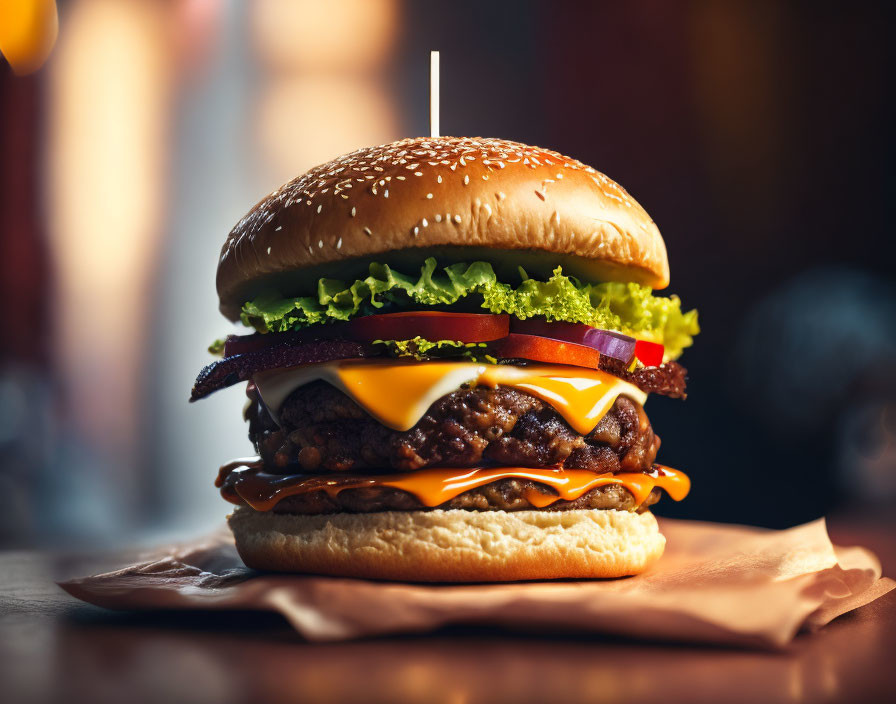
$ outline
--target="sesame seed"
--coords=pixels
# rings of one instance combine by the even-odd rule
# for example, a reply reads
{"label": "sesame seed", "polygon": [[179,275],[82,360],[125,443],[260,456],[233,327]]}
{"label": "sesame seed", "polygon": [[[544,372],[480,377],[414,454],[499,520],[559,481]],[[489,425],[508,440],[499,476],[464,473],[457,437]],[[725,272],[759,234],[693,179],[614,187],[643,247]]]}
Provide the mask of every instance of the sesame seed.
{"label": "sesame seed", "polygon": [[282,225],[275,227],[275,231],[279,231],[282,230]]}
{"label": "sesame seed", "polygon": [[417,170],[414,174],[415,176],[419,176],[418,177],[423,175],[422,172],[418,171]]}
{"label": "sesame seed", "polygon": [[323,247],[323,241],[321,240],[319,240],[318,245],[319,249],[322,249]]}
{"label": "sesame seed", "polygon": [[433,194],[431,193],[427,193],[426,197],[427,199],[431,199],[433,198]]}
{"label": "sesame seed", "polygon": [[355,217],[356,215],[356,207],[353,206],[351,210],[351,217]]}
{"label": "sesame seed", "polygon": [[437,181],[438,183],[442,183],[442,176],[440,175],[437,176]]}
{"label": "sesame seed", "polygon": [[419,235],[419,227],[417,226],[416,225],[413,229],[413,234],[415,237]]}
{"label": "sesame seed", "polygon": [[313,255],[313,248],[310,246],[308,246],[308,248],[309,254]]}
{"label": "sesame seed", "polygon": [[429,224],[426,218],[423,218],[421,222],[421,223],[424,228],[429,226],[427,225]]}
{"label": "sesame seed", "polygon": [[266,251],[268,255],[270,255],[272,250],[273,249],[269,246]]}
{"label": "sesame seed", "polygon": [[390,190],[386,189],[384,191],[384,197],[387,198],[389,197],[389,191]]}
{"label": "sesame seed", "polygon": [[465,175],[463,181],[464,185],[468,185],[469,183],[469,175]]}
{"label": "sesame seed", "polygon": [[322,209],[322,204],[319,204],[317,208],[317,212],[318,214],[321,213]]}
{"label": "sesame seed", "polygon": [[341,249],[342,243],[343,241],[341,237],[337,240],[336,248],[339,249]]}
{"label": "sesame seed", "polygon": [[436,214],[434,218],[436,223],[440,223],[442,220],[442,215],[440,214]]}
{"label": "sesame seed", "polygon": [[482,177],[482,179],[487,181],[489,177],[485,174],[483,174]]}
{"label": "sesame seed", "polygon": [[402,176],[396,176],[396,179],[402,181],[406,180],[406,177]]}
{"label": "sesame seed", "polygon": [[454,217],[454,222],[459,224],[461,221],[461,217],[459,214],[455,214]]}
{"label": "sesame seed", "polygon": [[344,199],[348,199],[348,196],[344,194],[340,194],[341,198]]}
{"label": "sesame seed", "polygon": [[374,185],[371,189],[373,195],[377,195],[378,192],[376,187]]}
{"label": "sesame seed", "polygon": [[366,235],[371,236],[372,234],[372,232],[370,228],[368,227],[364,227],[363,229]]}

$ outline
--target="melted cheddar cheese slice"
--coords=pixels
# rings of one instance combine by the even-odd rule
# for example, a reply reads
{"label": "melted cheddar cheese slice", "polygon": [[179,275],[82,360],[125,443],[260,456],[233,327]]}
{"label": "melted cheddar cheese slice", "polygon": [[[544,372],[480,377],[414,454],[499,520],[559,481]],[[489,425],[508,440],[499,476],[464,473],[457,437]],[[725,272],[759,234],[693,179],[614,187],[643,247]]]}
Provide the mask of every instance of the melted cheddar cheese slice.
{"label": "melted cheddar cheese slice", "polygon": [[262,399],[275,420],[285,399],[300,386],[319,380],[326,381],[346,394],[382,424],[399,431],[406,431],[414,427],[436,400],[465,384],[515,388],[536,397],[549,404],[581,435],[588,435],[622,394],[643,405],[648,395],[634,385],[603,371],[563,365],[533,365],[524,367],[451,361],[415,362],[391,361],[341,361],[260,373],[253,378]]}

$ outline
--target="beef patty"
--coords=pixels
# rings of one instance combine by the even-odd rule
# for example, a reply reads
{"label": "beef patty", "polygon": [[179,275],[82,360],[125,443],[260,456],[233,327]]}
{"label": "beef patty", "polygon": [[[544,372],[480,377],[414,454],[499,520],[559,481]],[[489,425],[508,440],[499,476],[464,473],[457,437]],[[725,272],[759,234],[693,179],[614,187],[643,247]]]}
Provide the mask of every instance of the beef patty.
{"label": "beef patty", "polygon": [[651,468],[661,440],[654,434],[641,404],[622,396],[587,436],[578,435],[549,404],[513,388],[463,387],[437,400],[415,426],[407,432],[395,431],[379,423],[345,394],[324,381],[304,385],[288,397],[280,411],[280,426],[272,419],[251,383],[246,390],[250,400],[246,410],[249,434],[268,471],[282,473],[307,472],[412,471],[427,467],[467,467],[487,465],[578,468],[597,472],[646,471]]}

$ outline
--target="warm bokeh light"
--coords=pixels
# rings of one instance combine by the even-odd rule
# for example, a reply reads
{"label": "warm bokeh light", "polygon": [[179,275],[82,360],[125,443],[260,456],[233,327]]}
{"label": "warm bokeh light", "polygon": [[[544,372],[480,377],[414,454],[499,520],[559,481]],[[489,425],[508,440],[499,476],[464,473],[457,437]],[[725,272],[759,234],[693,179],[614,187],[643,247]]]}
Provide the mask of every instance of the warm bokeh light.
{"label": "warm bokeh light", "polygon": [[147,296],[161,239],[165,197],[171,64],[166,51],[167,30],[163,4],[129,0],[83,0],[72,7],[56,54],[50,66],[47,167],[48,225],[57,277],[55,309],[55,346],[73,424],[106,456],[126,465],[117,477],[124,481],[132,464],[142,379],[140,371],[149,306]]}
{"label": "warm bokeh light", "polygon": [[325,2],[314,0],[259,0],[252,4],[252,30],[257,52],[266,65],[288,71],[320,71],[335,72],[349,70],[375,71],[392,47],[398,27],[398,3],[394,0],[332,0]]}
{"label": "warm bokeh light", "polygon": [[259,65],[260,77],[255,115],[255,129],[263,160],[262,167],[267,184],[279,184],[292,178],[313,166],[364,145],[383,143],[401,136],[394,98],[387,88],[387,68],[398,26],[397,6],[395,0],[335,0],[331,2],[264,0],[252,5],[252,37]]}
{"label": "warm bokeh light", "polygon": [[272,82],[261,95],[256,110],[259,143],[273,183],[285,182],[312,166],[359,147],[389,141],[396,130],[394,108],[389,98],[376,83],[356,76],[329,77],[317,75],[301,76]]}
{"label": "warm bokeh light", "polygon": [[39,68],[48,57],[55,43],[58,31],[58,18],[55,0],[0,0],[0,52],[10,64],[15,72],[20,75],[31,73]]}

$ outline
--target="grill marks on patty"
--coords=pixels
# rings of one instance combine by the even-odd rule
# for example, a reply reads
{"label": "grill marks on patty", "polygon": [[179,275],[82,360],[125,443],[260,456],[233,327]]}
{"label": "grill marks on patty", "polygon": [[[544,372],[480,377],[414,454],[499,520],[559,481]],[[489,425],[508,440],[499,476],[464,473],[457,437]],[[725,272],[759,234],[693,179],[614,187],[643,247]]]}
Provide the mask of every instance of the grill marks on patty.
{"label": "grill marks on patty", "polygon": [[246,413],[250,437],[269,471],[278,472],[412,471],[426,467],[495,465],[539,467],[552,466],[586,469],[597,472],[641,471],[650,470],[660,444],[640,404],[622,396],[588,436],[578,435],[551,406],[527,394],[510,388],[463,387],[437,400],[415,427],[406,432],[394,431],[375,420],[346,395],[326,382],[315,382],[297,389],[286,401],[280,411],[281,428],[273,421],[251,384],[247,390],[250,400]]}

